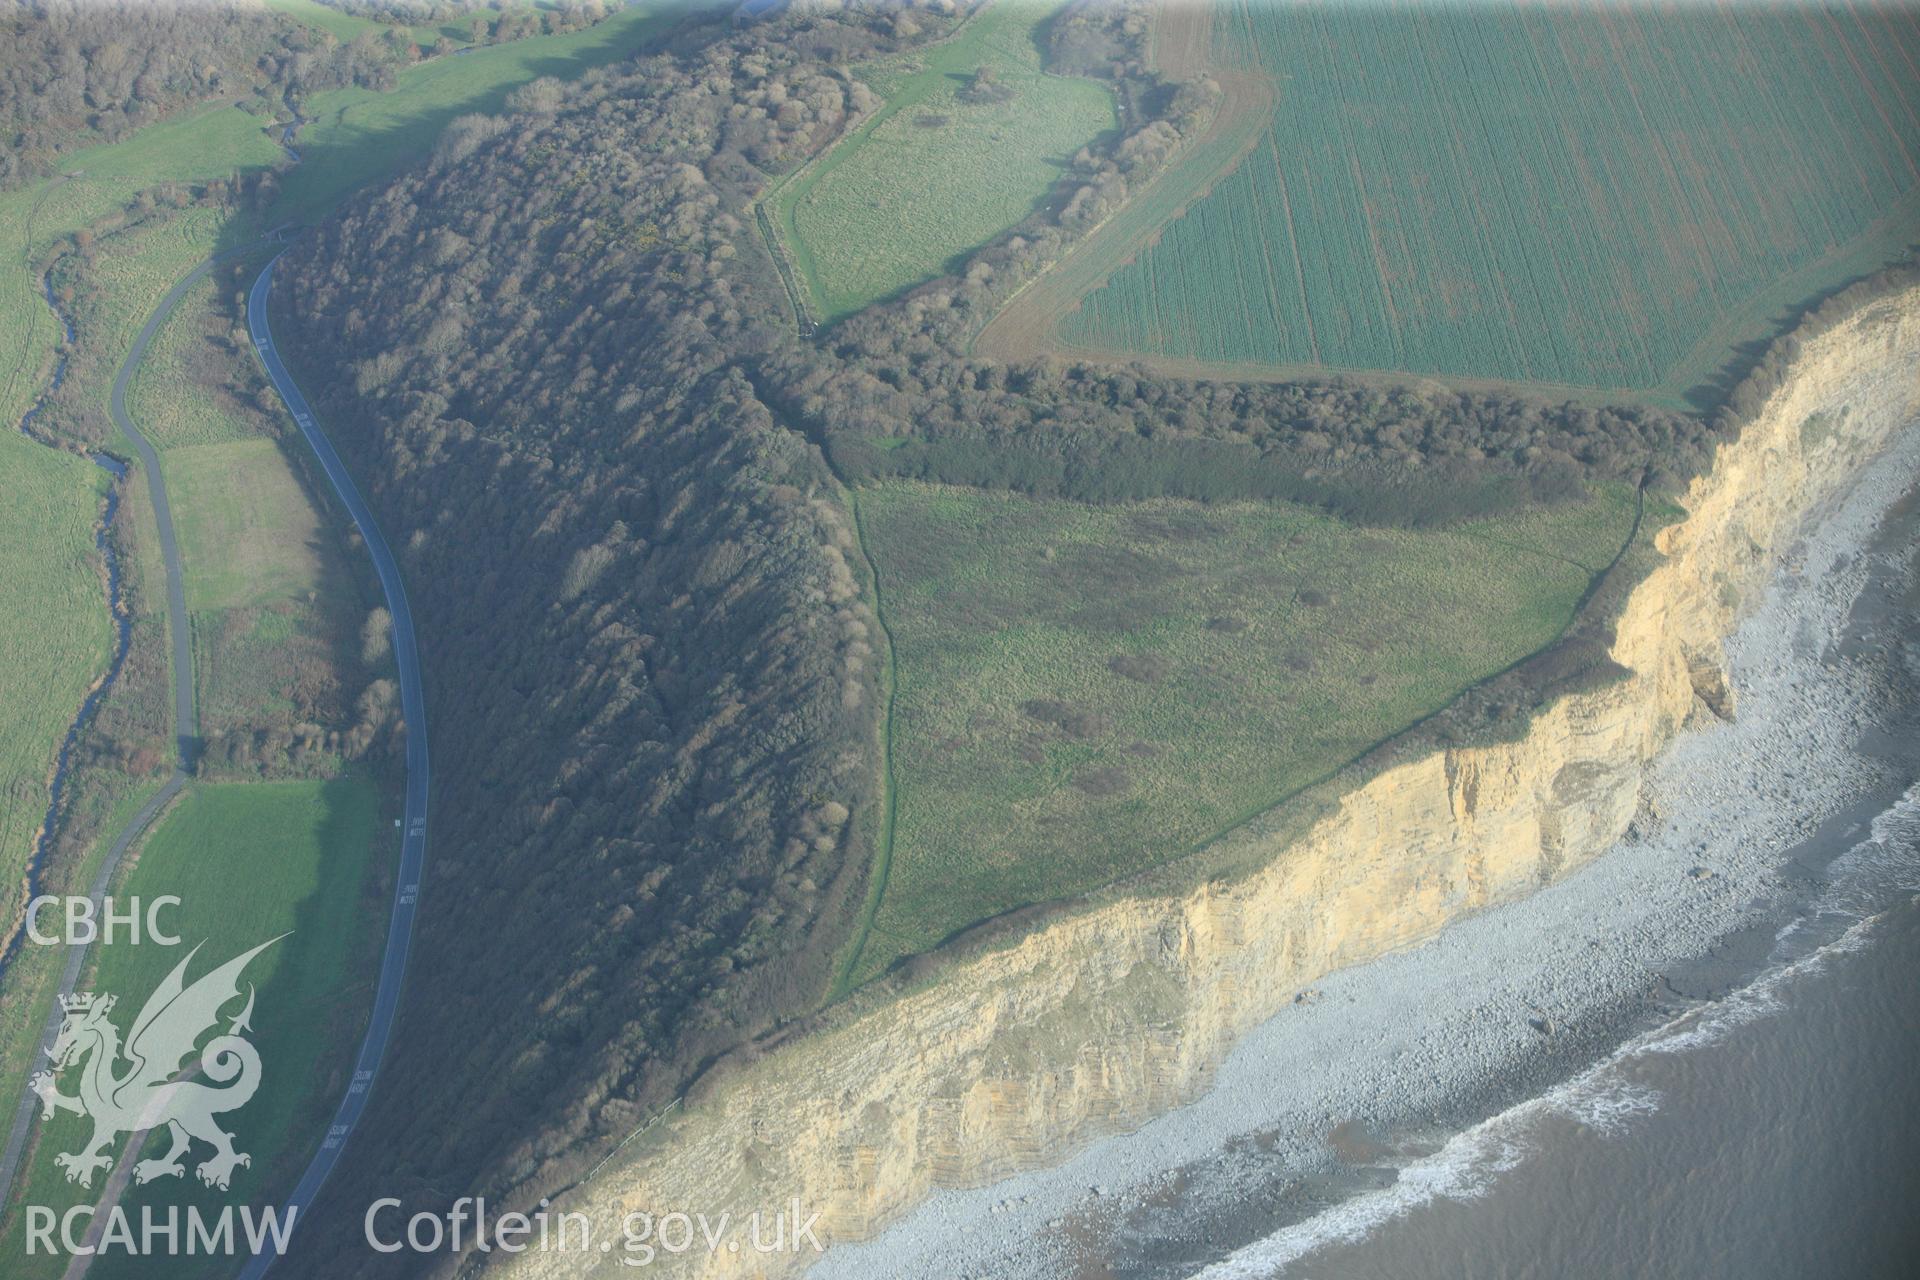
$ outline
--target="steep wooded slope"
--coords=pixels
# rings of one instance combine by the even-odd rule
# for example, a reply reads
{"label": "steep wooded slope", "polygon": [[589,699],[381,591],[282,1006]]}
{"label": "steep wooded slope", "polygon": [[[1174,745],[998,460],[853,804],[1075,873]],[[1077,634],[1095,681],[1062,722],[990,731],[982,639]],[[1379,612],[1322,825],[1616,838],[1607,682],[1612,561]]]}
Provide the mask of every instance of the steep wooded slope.
{"label": "steep wooded slope", "polygon": [[[774,339],[766,317],[741,302],[767,264],[750,252],[738,185],[790,161],[842,120],[847,88],[794,51],[763,47],[751,33],[588,82],[558,111],[536,94],[507,120],[457,123],[432,164],[318,231],[282,262],[276,318],[305,385],[347,450],[403,559],[422,626],[440,786],[422,935],[403,1028],[353,1169],[394,1189],[465,1187],[485,1169],[518,1175],[583,1138],[621,1137],[705,1059],[818,998],[866,863],[859,814],[874,776],[869,625],[845,552],[852,540],[815,449],[774,421],[730,359]],[[820,45],[887,38],[852,21],[816,27]]]}
{"label": "steep wooded slope", "polygon": [[575,1179],[722,1053],[809,1011],[821,999],[862,897],[874,846],[878,629],[836,477],[907,474],[1080,498],[1289,496],[1374,523],[1433,524],[1513,501],[1558,501],[1596,479],[1679,480],[1708,459],[1712,434],[1701,419],[1443,391],[1195,383],[1121,371],[966,361],[959,352],[977,321],[1155,168],[1207,107],[1206,86],[1164,86],[1142,71],[1117,8],[1099,66],[1139,108],[1132,133],[1078,156],[1050,203],[951,278],[853,318],[818,341],[799,339],[754,219],[753,200],[872,104],[845,65],[942,34],[953,15],[880,6],[821,15],[800,9],[747,28],[696,23],[665,53],[571,86],[529,85],[505,117],[458,121],[429,164],[308,235],[282,262],[275,328],[405,559],[430,675],[439,793],[422,931],[400,1035],[359,1141],[295,1262],[305,1275],[360,1252],[359,1216],[373,1191],[429,1208],[465,1194],[531,1198]]}

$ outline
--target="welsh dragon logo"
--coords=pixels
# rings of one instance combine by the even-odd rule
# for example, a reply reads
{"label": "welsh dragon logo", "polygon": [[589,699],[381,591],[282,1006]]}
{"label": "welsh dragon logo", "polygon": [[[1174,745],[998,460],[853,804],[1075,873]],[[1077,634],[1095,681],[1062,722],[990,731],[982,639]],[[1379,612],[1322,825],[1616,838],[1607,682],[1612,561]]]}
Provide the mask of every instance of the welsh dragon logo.
{"label": "welsh dragon logo", "polygon": [[[278,937],[241,955],[187,985],[184,973],[200,948],[196,945],[149,997],[136,1018],[124,1044],[110,1017],[116,997],[86,993],[62,997],[63,1021],[49,1054],[52,1067],[36,1074],[30,1082],[48,1118],[63,1110],[94,1119],[93,1136],[80,1151],[55,1156],[68,1181],[90,1187],[94,1171],[111,1164],[120,1135],[168,1126],[172,1146],[162,1158],[138,1161],[133,1172],[138,1183],[185,1173],[182,1159],[196,1140],[213,1146],[214,1154],[195,1169],[199,1180],[211,1187],[227,1190],[234,1170],[252,1163],[214,1119],[218,1113],[236,1110],[251,1099],[259,1086],[261,1066],[257,1050],[241,1033],[249,1031],[255,993],[248,983],[245,1007],[232,1018],[226,1031],[198,1046],[202,1035],[220,1021],[220,1009],[239,996],[239,976],[249,962]],[[83,1062],[77,1097],[60,1093],[55,1077],[76,1062]],[[198,1050],[198,1070],[181,1073],[182,1063]]]}

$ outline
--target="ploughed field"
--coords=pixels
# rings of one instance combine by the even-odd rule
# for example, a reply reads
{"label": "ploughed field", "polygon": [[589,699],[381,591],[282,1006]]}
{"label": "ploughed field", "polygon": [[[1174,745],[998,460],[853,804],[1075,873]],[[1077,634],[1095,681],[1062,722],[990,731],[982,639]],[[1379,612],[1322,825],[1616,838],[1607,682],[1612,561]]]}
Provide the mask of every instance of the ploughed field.
{"label": "ploughed field", "polygon": [[1357,527],[1289,503],[1202,504],[1168,500],[1102,506],[914,482],[885,482],[860,489],[857,500],[894,654],[896,688],[891,728],[895,814],[890,871],[851,977],[858,981],[970,924],[1018,906],[1084,892],[1177,857],[1327,776],[1366,749],[1560,636],[1597,573],[1612,563],[1634,524],[1635,494],[1616,484],[1576,502],[1420,531]]}
{"label": "ploughed field", "polygon": [[1214,65],[1257,68],[1273,82],[1272,125],[1242,165],[1060,320],[1058,337],[1075,350],[1143,354],[1211,365],[1390,370],[1648,392],[1669,402],[1710,379],[1738,343],[1769,334],[1788,308],[1884,263],[1920,234],[1920,13],[1894,6],[1768,6],[1272,5],[1236,0],[1212,15]]}

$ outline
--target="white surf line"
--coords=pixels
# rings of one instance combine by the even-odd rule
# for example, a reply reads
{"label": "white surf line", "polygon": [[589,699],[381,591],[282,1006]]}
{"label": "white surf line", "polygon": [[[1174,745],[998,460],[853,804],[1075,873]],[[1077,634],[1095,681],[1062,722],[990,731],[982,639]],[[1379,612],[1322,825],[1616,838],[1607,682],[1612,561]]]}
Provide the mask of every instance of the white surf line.
{"label": "white surf line", "polygon": [[[1277,1178],[1324,1167],[1327,1130],[1342,1120],[1415,1129],[1487,1083],[1535,1066],[1552,1046],[1525,1023],[1528,1007],[1548,1007],[1574,1035],[1649,988],[1665,968],[1711,952],[1721,939],[1756,922],[1783,885],[1781,864],[1834,813],[1894,780],[1885,766],[1855,751],[1860,734],[1875,722],[1885,658],[1824,662],[1870,577],[1866,557],[1886,514],[1920,475],[1920,431],[1908,426],[1842,497],[1815,514],[1757,608],[1726,643],[1731,677],[1742,699],[1739,718],[1685,734],[1669,746],[1646,776],[1667,814],[1658,831],[1627,839],[1565,879],[1527,898],[1457,922],[1418,948],[1324,976],[1319,1000],[1290,1007],[1247,1034],[1222,1063],[1207,1094],[1129,1134],[1096,1142],[1054,1166],[973,1189],[939,1191],[898,1224],[867,1242],[836,1244],[812,1269],[823,1280],[883,1280],[923,1270],[1014,1279],[1064,1274],[1130,1232],[1127,1220],[1170,1194],[1197,1195],[1199,1210],[1271,1194]],[[1858,917],[1858,900],[1837,896],[1809,905],[1839,923]],[[1649,1100],[1624,1094],[1601,1099],[1618,1120]],[[1856,863],[1899,851],[1861,849]],[[1700,880],[1688,873],[1703,863],[1715,873]]]}
{"label": "white surf line", "polygon": [[1618,1135],[1637,1118],[1657,1113],[1663,1100],[1658,1092],[1622,1077],[1620,1068],[1646,1056],[1679,1054],[1721,1042],[1732,1031],[1786,1011],[1782,992],[1799,978],[1822,972],[1833,958],[1861,950],[1882,916],[1859,920],[1843,936],[1789,965],[1768,971],[1753,983],[1718,1002],[1696,1008],[1635,1039],[1573,1079],[1510,1108],[1450,1138],[1438,1152],[1399,1166],[1393,1185],[1361,1195],[1247,1245],[1194,1273],[1190,1280],[1269,1280],[1290,1264],[1330,1246],[1358,1243],[1378,1228],[1438,1201],[1466,1202],[1486,1195],[1501,1176],[1519,1168],[1536,1150],[1527,1130],[1534,1121],[1556,1113],[1604,1135]]}

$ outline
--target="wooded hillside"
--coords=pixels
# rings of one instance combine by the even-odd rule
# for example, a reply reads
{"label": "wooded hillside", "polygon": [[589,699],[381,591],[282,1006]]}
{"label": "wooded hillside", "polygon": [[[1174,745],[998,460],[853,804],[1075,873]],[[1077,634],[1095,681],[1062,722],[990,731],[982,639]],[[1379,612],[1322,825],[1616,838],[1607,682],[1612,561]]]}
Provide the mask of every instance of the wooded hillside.
{"label": "wooded hillside", "polygon": [[941,35],[955,15],[888,4],[689,27],[669,51],[570,85],[531,84],[504,117],[457,121],[429,164],[308,234],[281,262],[275,323],[301,377],[402,553],[423,636],[436,762],[435,842],[401,1031],[356,1144],[320,1211],[327,1225],[289,1259],[297,1274],[327,1275],[348,1252],[364,1268],[357,1216],[372,1189],[436,1209],[458,1194],[532,1198],[570,1183],[725,1051],[817,1006],[866,884],[876,770],[876,628],[839,482],[898,473],[1082,498],[1287,496],[1363,521],[1439,524],[1504,503],[1560,500],[1597,479],[1680,479],[1706,460],[1712,435],[1698,418],[1436,390],[1210,384],[1043,363],[1007,366],[964,359],[963,341],[994,304],[1159,164],[1208,107],[1207,87],[1161,85],[1142,69],[1126,13],[1067,32],[1079,71],[1112,76],[1139,110],[1127,135],[1077,156],[1050,204],[949,278],[802,339],[752,209],[772,181],[832,140],[871,99],[846,66]]}
{"label": "wooded hillside", "polygon": [[819,1000],[872,853],[860,824],[875,778],[873,619],[856,585],[852,532],[817,450],[761,404],[738,361],[783,339],[764,298],[779,286],[740,212],[766,173],[792,164],[844,122],[848,86],[813,59],[886,45],[892,17],[811,22],[805,52],[756,30],[589,80],[559,100],[528,91],[510,118],[456,123],[427,167],[316,232],[282,263],[276,319],[303,381],[361,475],[404,562],[423,635],[436,760],[435,840],[405,1023],[340,1202],[377,1179],[388,1194],[520,1179],[559,1154],[546,1180],[579,1174],[587,1153],[633,1129],[711,1057]]}

